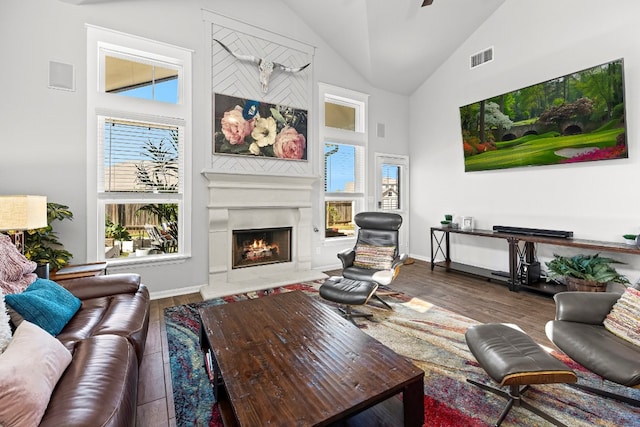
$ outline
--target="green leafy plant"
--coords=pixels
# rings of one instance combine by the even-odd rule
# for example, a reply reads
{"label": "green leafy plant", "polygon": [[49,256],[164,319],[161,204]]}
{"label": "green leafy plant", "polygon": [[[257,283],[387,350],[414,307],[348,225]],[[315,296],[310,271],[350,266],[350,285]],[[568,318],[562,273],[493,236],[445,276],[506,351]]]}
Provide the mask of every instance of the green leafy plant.
{"label": "green leafy plant", "polygon": [[616,282],[625,284],[630,282],[625,276],[618,273],[610,264],[623,264],[622,262],[606,257],[600,257],[599,254],[591,255],[576,255],[572,257],[565,257],[554,254],[554,259],[545,263],[548,268],[547,276],[547,280],[569,277],[600,283]]}
{"label": "green leafy plant", "polygon": [[[147,141],[141,155],[145,158],[136,167],[136,183],[149,190],[159,193],[176,193],[179,181],[178,155],[179,149],[179,136],[177,131],[170,131],[170,138],[165,138],[155,141]],[[138,213],[145,212],[156,216],[159,223],[171,224],[178,222],[178,204],[146,204],[138,209]],[[170,233],[177,239],[177,228],[170,226]]]}
{"label": "green leafy plant", "polygon": [[[136,213],[145,212],[156,216],[158,223],[162,224],[163,223],[168,225],[172,224],[177,224],[178,218],[178,204],[148,204],[139,208]],[[178,236],[177,227],[169,227],[168,231],[176,240]]]}
{"label": "green leafy plant", "polygon": [[637,236],[636,234],[627,234],[623,235],[623,238],[629,240],[634,240],[638,237]]}
{"label": "green leafy plant", "polygon": [[52,225],[52,221],[61,221],[65,219],[73,220],[73,215],[68,206],[51,202],[47,203],[47,227],[33,230],[27,230],[25,233],[25,257],[39,264],[49,264],[49,268],[53,271],[57,270],[67,265],[73,256],[69,251],[65,250],[57,235],[54,231]]}
{"label": "green leafy plant", "polygon": [[116,224],[111,221],[107,218],[105,221],[105,237],[114,239],[120,241],[127,241],[131,240],[130,234],[126,228],[120,224]]}

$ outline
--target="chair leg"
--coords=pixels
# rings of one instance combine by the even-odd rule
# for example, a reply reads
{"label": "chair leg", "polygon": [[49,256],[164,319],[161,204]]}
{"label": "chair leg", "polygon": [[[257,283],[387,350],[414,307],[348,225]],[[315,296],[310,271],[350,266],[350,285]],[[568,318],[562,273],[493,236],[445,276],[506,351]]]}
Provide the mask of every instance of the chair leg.
{"label": "chair leg", "polygon": [[560,427],[567,427],[567,426],[544,412],[521,399],[521,394],[529,388],[529,384],[520,389],[518,385],[511,385],[509,393],[497,388],[468,379],[466,380],[468,382],[484,390],[508,399],[507,405],[502,412],[495,426],[500,426],[514,405],[519,406],[532,412],[553,424]]}
{"label": "chair leg", "polygon": [[626,396],[609,392],[605,390],[589,386],[582,384],[574,383],[570,383],[569,386],[575,388],[583,390],[600,396],[608,398],[628,404],[635,407],[640,407],[640,400],[636,399]]}
{"label": "chair leg", "polygon": [[378,295],[375,292],[372,296],[390,310],[392,310],[392,307]]}
{"label": "chair leg", "polygon": [[351,306],[350,305],[346,305],[343,307],[339,307],[339,311],[341,312],[343,317],[348,320],[357,325],[354,320],[354,318],[365,318],[369,320],[371,320],[373,316],[373,314],[364,313],[358,312],[353,311]]}

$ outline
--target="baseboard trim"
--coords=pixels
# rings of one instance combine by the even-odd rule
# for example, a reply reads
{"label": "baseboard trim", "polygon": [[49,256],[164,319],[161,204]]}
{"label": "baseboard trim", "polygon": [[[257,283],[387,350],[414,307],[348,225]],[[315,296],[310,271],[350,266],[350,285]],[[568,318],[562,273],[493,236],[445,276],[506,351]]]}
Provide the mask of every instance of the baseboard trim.
{"label": "baseboard trim", "polygon": [[204,285],[199,285],[181,288],[172,289],[168,290],[160,291],[150,291],[150,299],[153,300],[172,297],[184,295],[194,293],[199,293],[202,287],[207,286],[206,284],[202,284]]}

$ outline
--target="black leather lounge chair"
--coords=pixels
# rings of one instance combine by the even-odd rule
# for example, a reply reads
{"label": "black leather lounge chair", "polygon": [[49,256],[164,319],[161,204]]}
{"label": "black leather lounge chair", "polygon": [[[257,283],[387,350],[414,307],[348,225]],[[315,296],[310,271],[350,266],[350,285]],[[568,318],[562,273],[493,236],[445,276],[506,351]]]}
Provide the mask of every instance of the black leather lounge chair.
{"label": "black leather lounge chair", "polygon": [[[579,364],[606,380],[628,387],[640,389],[640,347],[610,332],[603,325],[604,320],[620,297],[621,293],[609,292],[564,292],[555,295],[556,309],[556,318],[546,324],[546,335],[558,348]],[[600,395],[640,407],[640,400],[577,383],[572,386]]]}
{"label": "black leather lounge chair", "polygon": [[[400,254],[398,249],[399,239],[399,230],[402,224],[402,217],[396,213],[374,212],[363,212],[356,214],[354,221],[359,228],[356,245],[352,248],[337,254],[343,265],[342,276],[348,279],[373,282],[379,285],[388,285],[397,277],[400,268],[407,258],[407,254]],[[372,296],[389,308],[391,307],[376,294]]]}

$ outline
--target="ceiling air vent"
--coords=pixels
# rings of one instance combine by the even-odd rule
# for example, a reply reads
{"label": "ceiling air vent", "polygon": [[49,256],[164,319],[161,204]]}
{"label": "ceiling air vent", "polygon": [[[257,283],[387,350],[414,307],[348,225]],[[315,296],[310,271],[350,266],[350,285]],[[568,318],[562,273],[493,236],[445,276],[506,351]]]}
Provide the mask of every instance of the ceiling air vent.
{"label": "ceiling air vent", "polygon": [[470,68],[472,69],[485,63],[489,62],[493,60],[493,46],[482,51],[472,55],[470,58]]}

